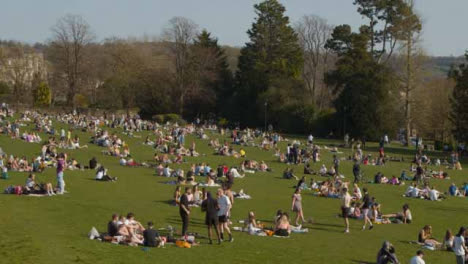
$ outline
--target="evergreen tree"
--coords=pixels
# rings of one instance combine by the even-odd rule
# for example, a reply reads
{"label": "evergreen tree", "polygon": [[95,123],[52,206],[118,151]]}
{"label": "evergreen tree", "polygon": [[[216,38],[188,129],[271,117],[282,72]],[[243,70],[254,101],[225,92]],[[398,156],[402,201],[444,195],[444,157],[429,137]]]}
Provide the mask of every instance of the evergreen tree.
{"label": "evergreen tree", "polygon": [[35,106],[49,106],[51,103],[51,92],[49,87],[45,82],[41,82],[36,88],[34,91],[34,102]]}
{"label": "evergreen tree", "polygon": [[218,43],[217,38],[213,38],[207,30],[203,30],[197,37],[194,42],[194,48],[203,51],[197,54],[210,56],[210,58],[215,62],[208,64],[213,68],[208,70],[214,74],[207,74],[203,81],[207,89],[214,93],[214,100],[212,100],[212,104],[208,105],[202,103],[206,102],[205,98],[199,98],[203,101],[197,105],[200,107],[207,106],[205,112],[212,112],[217,113],[219,117],[225,116],[229,114],[229,106],[226,102],[226,99],[231,97],[233,92],[233,77],[232,73],[229,69],[227,61],[227,58],[223,49]]}
{"label": "evergreen tree", "polygon": [[[465,63],[459,66],[458,69],[453,69],[449,75],[456,80],[456,85],[453,91],[453,95],[451,101],[452,112],[451,113],[451,118],[454,128],[453,134],[458,141],[464,143],[468,143],[468,64]],[[465,56],[468,61],[468,51]]]}
{"label": "evergreen tree", "polygon": [[335,106],[337,111],[337,122],[342,123],[342,128],[340,132],[347,133],[355,137],[365,137],[368,139],[377,139],[388,131],[393,131],[392,126],[393,122],[387,116],[391,116],[392,74],[390,70],[385,66],[375,61],[372,54],[368,49],[370,38],[364,29],[359,33],[353,33],[349,25],[343,25],[335,28],[331,38],[326,45],[337,54],[338,58],[335,70],[328,73],[326,77],[327,83],[335,87],[335,92],[339,94],[335,102]]}
{"label": "evergreen tree", "polygon": [[292,27],[290,26],[289,19],[285,14],[285,7],[276,0],[267,0],[254,6],[257,16],[252,26],[248,31],[250,41],[242,48],[238,63],[238,71],[236,77],[236,92],[235,108],[239,115],[236,117],[250,125],[258,124],[259,119],[263,116],[263,108],[266,98],[261,97],[271,86],[277,80],[285,81],[290,80],[299,80],[303,67],[303,58],[301,49],[298,44],[298,38]]}

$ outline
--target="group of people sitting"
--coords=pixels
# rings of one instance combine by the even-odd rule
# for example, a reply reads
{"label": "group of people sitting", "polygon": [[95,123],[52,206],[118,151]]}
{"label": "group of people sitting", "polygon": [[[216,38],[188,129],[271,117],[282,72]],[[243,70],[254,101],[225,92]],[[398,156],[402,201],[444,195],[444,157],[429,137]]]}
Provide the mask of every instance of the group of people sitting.
{"label": "group of people sitting", "polygon": [[154,229],[154,225],[151,221],[147,223],[147,228],[143,227],[143,226],[140,222],[136,220],[133,213],[128,213],[126,217],[115,214],[112,215],[112,219],[108,222],[107,229],[107,233],[100,234],[100,236],[104,241],[109,242],[120,244],[124,244],[128,245],[133,246],[143,245],[147,247],[156,247],[163,246],[166,241],[166,237],[160,236],[158,231]]}
{"label": "group of people sitting", "polygon": [[428,182],[424,183],[423,187],[419,188],[418,184],[416,182],[409,186],[405,192],[404,196],[414,198],[419,198],[428,200],[435,201],[441,200],[446,198],[444,193],[440,192],[441,191],[436,190],[434,186],[430,186]]}

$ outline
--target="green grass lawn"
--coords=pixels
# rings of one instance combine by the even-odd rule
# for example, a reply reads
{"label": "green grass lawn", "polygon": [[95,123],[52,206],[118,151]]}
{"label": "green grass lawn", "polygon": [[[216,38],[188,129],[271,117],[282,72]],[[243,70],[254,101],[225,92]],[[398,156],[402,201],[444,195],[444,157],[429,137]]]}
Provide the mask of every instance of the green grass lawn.
{"label": "green grass lawn", "polygon": [[[131,168],[119,166],[117,158],[101,154],[102,148],[90,144],[88,149],[66,151],[70,156],[85,164],[93,155],[110,170],[108,174],[119,177],[117,182],[94,182],[94,171],[65,171],[67,195],[46,197],[33,197],[10,195],[0,195],[0,263],[180,263],[184,262],[228,263],[374,263],[376,254],[385,239],[392,242],[402,263],[408,263],[409,259],[421,247],[408,243],[417,239],[418,231],[426,224],[432,225],[435,237],[441,241],[447,227],[456,232],[461,225],[468,225],[468,199],[450,197],[441,203],[401,197],[408,186],[364,185],[382,206],[383,213],[398,212],[404,203],[409,203],[413,214],[413,223],[408,225],[378,225],[371,231],[361,231],[362,221],[351,220],[351,234],[343,234],[343,220],[338,217],[340,200],[316,197],[309,192],[303,191],[303,205],[305,217],[313,219],[314,223],[305,225],[310,231],[305,234],[294,234],[288,239],[250,236],[246,233],[234,232],[235,242],[219,245],[208,245],[206,240],[200,239],[201,245],[190,249],[182,249],[171,246],[145,251],[140,247],[130,247],[92,241],[86,237],[92,226],[103,232],[112,213],[135,213],[136,219],[144,223],[154,221],[156,227],[175,226],[179,231],[181,224],[177,208],[169,205],[175,186],[162,183],[169,179],[154,176],[154,170],[146,168]],[[236,200],[232,213],[232,221],[238,226],[237,221],[246,218],[248,211],[254,211],[259,220],[269,225],[277,209],[290,210],[294,183],[280,178],[286,165],[277,162],[273,154],[253,147],[246,147],[248,159],[263,160],[273,168],[274,172],[249,174],[243,179],[236,179],[233,191],[243,190],[254,198],[250,200]],[[187,157],[187,163],[170,167],[188,169],[191,163],[208,162],[212,168],[222,163],[229,165],[239,164],[241,159],[215,156],[208,142],[196,139],[197,151],[207,155],[196,158]],[[4,135],[0,135],[0,145],[6,153],[29,157],[40,154],[40,145],[11,139]],[[148,132],[142,132],[142,138],[130,138],[119,133],[129,144],[132,155],[137,161],[151,160],[154,154],[153,148],[141,144]],[[363,166],[364,173],[370,178],[380,170],[387,176],[400,175],[401,170],[409,168],[409,162],[389,162],[385,167]],[[446,191],[452,182],[460,184],[468,180],[464,171],[450,171],[451,180],[431,180],[431,184],[441,191]],[[455,263],[455,254],[443,251],[428,251],[425,256],[426,263]],[[205,235],[204,215],[199,208],[193,208],[189,230]],[[10,172],[10,179],[0,181],[2,190],[9,185],[23,185],[28,174]],[[404,156],[409,160],[414,151],[394,145],[386,149],[386,154],[394,156]],[[38,181],[55,182],[55,169],[48,169],[43,174],[36,174]],[[323,162],[330,167],[332,154],[322,149],[322,162],[310,165],[317,171]],[[339,170],[352,180],[351,162],[343,161]],[[76,132],[80,137],[82,145],[89,142],[90,134]],[[371,143],[367,146],[376,156],[377,144]],[[302,176],[303,165],[295,166],[296,175]],[[190,144],[194,139],[189,135],[185,144]],[[321,144],[327,144],[333,141],[317,140]],[[282,142],[280,150],[284,151],[286,143]],[[345,150],[344,155],[348,156],[351,150]],[[432,153],[431,155],[449,155],[442,153]]]}

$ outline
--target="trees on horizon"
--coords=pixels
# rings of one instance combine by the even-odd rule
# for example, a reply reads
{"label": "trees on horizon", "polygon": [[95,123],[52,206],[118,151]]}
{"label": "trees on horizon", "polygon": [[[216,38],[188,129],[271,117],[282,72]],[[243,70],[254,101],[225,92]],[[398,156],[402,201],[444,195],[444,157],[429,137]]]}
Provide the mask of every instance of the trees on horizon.
{"label": "trees on horizon", "polygon": [[[59,19],[52,30],[49,43],[30,45],[12,42],[0,42],[0,65],[16,53],[22,58],[22,50],[44,52],[47,75],[34,81],[22,82],[20,67],[17,72],[18,78],[9,77],[9,82],[2,81],[2,90],[8,90],[15,102],[40,105],[65,105],[75,107],[91,107],[107,109],[138,109],[142,115],[148,118],[161,113],[176,113],[189,120],[197,117],[227,120],[233,125],[264,127],[266,121],[278,130],[303,133],[311,131],[320,135],[349,133],[355,137],[377,139],[385,133],[393,135],[403,127],[407,143],[413,130],[425,137],[448,139],[451,128],[448,111],[442,111],[441,106],[447,103],[455,82],[434,73],[418,42],[422,24],[413,6],[413,0],[355,0],[356,11],[366,20],[356,33],[347,25],[332,26],[319,16],[305,15],[293,24],[285,14],[286,7],[276,0],[267,0],[254,5],[256,16],[248,32],[249,40],[241,49],[220,46],[216,37],[206,29],[200,30],[196,23],[184,17],[174,17],[168,23],[161,38],[124,39],[113,37],[97,43],[91,28],[81,16],[67,15]],[[442,125],[437,125],[433,115],[442,118]],[[37,101],[39,90],[43,99]],[[15,64],[20,65],[21,60],[15,59]],[[453,119],[457,110],[450,113]],[[431,109],[441,109],[436,113]]]}

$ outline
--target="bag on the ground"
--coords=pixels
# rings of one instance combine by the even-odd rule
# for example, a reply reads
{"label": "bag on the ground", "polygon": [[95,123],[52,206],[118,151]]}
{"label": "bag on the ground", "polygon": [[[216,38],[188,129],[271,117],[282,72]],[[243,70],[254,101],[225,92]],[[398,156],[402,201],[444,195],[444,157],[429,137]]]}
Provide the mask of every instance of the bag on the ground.
{"label": "bag on the ground", "polygon": [[182,248],[191,248],[191,246],[188,242],[180,240],[176,241],[176,246]]}
{"label": "bag on the ground", "polygon": [[16,186],[15,189],[14,193],[17,195],[21,195],[22,193],[22,186]]}

